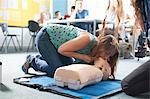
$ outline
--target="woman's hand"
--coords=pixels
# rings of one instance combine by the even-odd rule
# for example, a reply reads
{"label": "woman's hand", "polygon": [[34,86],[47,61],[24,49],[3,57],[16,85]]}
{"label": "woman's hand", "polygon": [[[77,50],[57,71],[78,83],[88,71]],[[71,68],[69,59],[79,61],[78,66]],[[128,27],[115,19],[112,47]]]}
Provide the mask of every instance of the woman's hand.
{"label": "woman's hand", "polygon": [[111,74],[111,68],[108,62],[106,62],[108,61],[101,58],[98,58],[98,59],[94,61],[94,66],[100,69],[103,73],[103,80],[104,80],[108,79]]}
{"label": "woman's hand", "polygon": [[82,60],[83,60],[88,63],[93,63],[94,61],[94,57],[91,57],[87,55],[84,55]]}

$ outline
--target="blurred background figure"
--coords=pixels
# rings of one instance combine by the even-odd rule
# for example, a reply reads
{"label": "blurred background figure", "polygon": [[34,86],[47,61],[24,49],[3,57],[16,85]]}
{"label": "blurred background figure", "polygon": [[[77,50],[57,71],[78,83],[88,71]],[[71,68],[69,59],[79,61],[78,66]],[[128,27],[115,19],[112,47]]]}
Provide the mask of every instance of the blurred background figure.
{"label": "blurred background figure", "polygon": [[39,24],[42,25],[47,24],[47,23],[50,19],[50,13],[45,11],[46,12],[41,12],[40,17],[38,21]]}
{"label": "blurred background figure", "polygon": [[89,11],[83,8],[83,0],[76,0],[75,3],[75,8],[72,12],[70,18],[75,19],[81,19],[85,18],[89,16]]}
{"label": "blurred background figure", "polygon": [[69,14],[66,14],[64,17],[64,19],[66,19],[70,18],[70,15],[72,15],[73,11],[74,13],[75,7],[76,6],[71,6],[71,13]]}
{"label": "blurred background figure", "polygon": [[64,19],[63,16],[62,16],[60,11],[56,11],[55,14],[55,19],[60,20]]}
{"label": "blurred background figure", "polygon": [[[83,8],[83,0],[76,0],[75,3],[75,8],[72,12],[69,19],[83,19],[89,17],[89,11]],[[91,24],[83,22],[84,23],[81,22],[79,23],[72,24],[75,26],[85,30],[89,32],[92,32],[90,31],[91,27],[90,29]]]}

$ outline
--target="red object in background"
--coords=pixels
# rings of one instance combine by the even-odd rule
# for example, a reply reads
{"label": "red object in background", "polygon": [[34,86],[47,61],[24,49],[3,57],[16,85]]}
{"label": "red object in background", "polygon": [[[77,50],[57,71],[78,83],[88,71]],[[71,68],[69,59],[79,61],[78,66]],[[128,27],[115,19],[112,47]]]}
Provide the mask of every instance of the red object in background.
{"label": "red object in background", "polygon": [[69,18],[71,16],[69,15],[65,15],[64,18],[65,19]]}

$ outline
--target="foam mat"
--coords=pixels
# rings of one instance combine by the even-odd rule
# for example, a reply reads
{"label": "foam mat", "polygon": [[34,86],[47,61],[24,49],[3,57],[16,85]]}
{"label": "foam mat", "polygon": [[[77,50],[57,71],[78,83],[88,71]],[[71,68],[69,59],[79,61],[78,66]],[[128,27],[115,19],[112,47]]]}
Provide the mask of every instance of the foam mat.
{"label": "foam mat", "polygon": [[75,98],[90,99],[97,98],[95,99],[99,98],[104,97],[109,95],[110,96],[117,93],[121,92],[121,83],[120,85],[121,81],[119,80],[112,80],[102,81],[92,85],[87,86],[79,90],[73,90],[69,89],[66,87],[59,87],[55,85],[55,80],[53,78],[46,76],[30,76],[28,77],[22,77],[16,78],[12,81],[14,81],[14,83],[22,85],[33,88],[35,88],[41,91],[45,91],[68,97]]}

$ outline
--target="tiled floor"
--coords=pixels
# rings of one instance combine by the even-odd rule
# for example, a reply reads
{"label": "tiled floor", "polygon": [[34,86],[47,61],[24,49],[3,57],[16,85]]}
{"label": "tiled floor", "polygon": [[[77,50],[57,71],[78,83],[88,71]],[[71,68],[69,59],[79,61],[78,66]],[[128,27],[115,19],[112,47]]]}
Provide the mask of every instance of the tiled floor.
{"label": "tiled floor", "polygon": [[[26,87],[18,85],[13,83],[13,78],[24,76],[26,76],[21,70],[21,66],[24,62],[27,55],[32,53],[15,53],[13,54],[0,54],[0,61],[2,61],[3,62],[2,69],[3,84],[0,87],[0,99],[35,99],[33,98],[40,99],[67,99],[69,98],[65,97],[50,93],[46,92],[42,92],[35,89],[33,89]],[[116,75],[117,79],[122,79],[128,74],[136,68],[145,62],[150,59],[150,57],[146,57],[144,58],[143,58],[138,61],[137,61],[136,57],[135,59],[127,59],[125,60],[121,59],[118,63],[118,65]],[[106,98],[109,99],[150,99],[150,97],[148,96],[144,96],[137,98],[138,97],[133,97],[129,96],[124,93],[119,93],[119,94],[109,97]],[[37,53],[33,53],[31,54],[35,54]]]}

